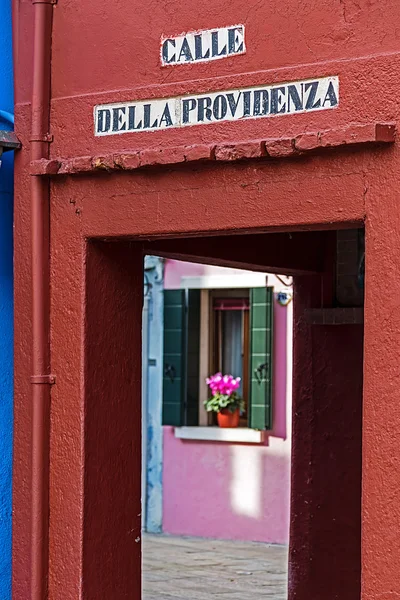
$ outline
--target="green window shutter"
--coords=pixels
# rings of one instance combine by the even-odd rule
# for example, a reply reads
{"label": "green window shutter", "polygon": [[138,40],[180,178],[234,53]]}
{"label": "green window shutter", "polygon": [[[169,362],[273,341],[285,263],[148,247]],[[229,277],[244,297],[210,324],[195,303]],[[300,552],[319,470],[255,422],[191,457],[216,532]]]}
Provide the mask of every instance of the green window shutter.
{"label": "green window shutter", "polygon": [[269,431],[272,427],[272,377],[273,365],[272,361],[273,347],[273,290],[270,286],[263,288],[254,288],[250,290],[250,390],[249,413],[249,427],[256,429]]}
{"label": "green window shutter", "polygon": [[186,425],[198,425],[199,370],[200,330],[200,290],[164,290],[164,353],[163,376],[163,425],[179,426]]}
{"label": "green window shutter", "polygon": [[199,363],[200,341],[200,290],[188,290],[187,295],[187,305],[188,309],[187,320],[187,336],[186,359],[187,368],[186,373],[187,378],[186,387],[185,425],[191,426],[198,425],[199,411]]}
{"label": "green window shutter", "polygon": [[186,320],[185,301],[185,290],[164,290],[164,353],[163,376],[163,408],[162,421],[163,425],[181,426],[183,424],[184,412],[185,380],[185,324]]}

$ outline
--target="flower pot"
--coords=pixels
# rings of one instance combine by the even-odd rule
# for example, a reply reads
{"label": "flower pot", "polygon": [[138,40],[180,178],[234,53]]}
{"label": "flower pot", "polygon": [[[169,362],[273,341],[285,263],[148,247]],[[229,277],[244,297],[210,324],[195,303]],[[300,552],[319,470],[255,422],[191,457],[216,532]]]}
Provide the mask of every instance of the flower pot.
{"label": "flower pot", "polygon": [[219,427],[224,428],[229,428],[238,427],[239,424],[240,414],[239,408],[233,413],[227,409],[223,409],[222,411],[217,413],[217,420]]}

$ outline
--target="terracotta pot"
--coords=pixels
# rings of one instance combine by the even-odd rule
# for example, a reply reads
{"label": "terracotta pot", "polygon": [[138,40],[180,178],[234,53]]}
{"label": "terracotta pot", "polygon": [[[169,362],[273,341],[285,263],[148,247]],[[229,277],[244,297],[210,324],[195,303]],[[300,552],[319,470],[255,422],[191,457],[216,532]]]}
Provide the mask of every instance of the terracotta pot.
{"label": "terracotta pot", "polygon": [[239,424],[240,414],[239,408],[233,413],[227,409],[223,409],[221,412],[217,413],[217,420],[219,427],[224,428],[229,428],[238,427]]}

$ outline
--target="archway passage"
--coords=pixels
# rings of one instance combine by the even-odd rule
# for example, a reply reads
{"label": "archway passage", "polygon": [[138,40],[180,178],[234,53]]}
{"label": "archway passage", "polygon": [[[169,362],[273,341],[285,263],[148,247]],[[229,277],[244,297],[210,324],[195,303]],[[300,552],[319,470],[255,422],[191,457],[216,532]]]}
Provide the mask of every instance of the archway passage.
{"label": "archway passage", "polygon": [[[82,568],[84,596],[89,599],[134,597],[140,599],[140,498],[141,494],[140,427],[141,364],[140,345],[144,253],[228,266],[240,266],[254,270],[293,274],[295,278],[292,484],[289,598],[305,600],[314,597],[353,599],[360,597],[361,428],[363,341],[362,300],[356,292],[345,297],[339,293],[340,274],[346,260],[348,275],[358,276],[358,234],[352,230],[345,241],[333,231],[290,232],[167,239],[143,241],[109,241],[89,240],[86,246],[84,335],[75,341],[84,353],[83,396],[75,395],[77,412],[84,409],[83,472]],[[61,345],[56,343],[55,363],[61,359]],[[346,242],[346,258],[339,242]],[[55,332],[61,331],[61,323],[55,323]]]}

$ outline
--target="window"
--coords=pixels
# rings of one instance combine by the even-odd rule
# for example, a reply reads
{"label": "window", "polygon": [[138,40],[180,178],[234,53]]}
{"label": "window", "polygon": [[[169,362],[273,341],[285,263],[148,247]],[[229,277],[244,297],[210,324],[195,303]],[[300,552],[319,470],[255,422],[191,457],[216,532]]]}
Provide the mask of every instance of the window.
{"label": "window", "polygon": [[[248,405],[249,365],[249,290],[242,290],[216,290],[210,292],[211,317],[210,322],[210,358],[208,371],[213,373],[217,372],[228,373],[241,378],[241,385],[238,392],[244,399],[245,409],[241,417],[240,426],[247,426]],[[209,414],[209,422],[216,424],[216,414]]]}
{"label": "window", "polygon": [[[272,287],[239,290],[212,290],[204,297],[208,299],[208,324],[201,323],[201,303],[205,299],[199,290],[164,290],[164,363],[163,386],[163,425],[199,425],[199,393],[204,377],[200,379],[201,337],[207,335],[209,340],[207,373],[223,371],[242,378],[241,393],[245,401],[245,410],[241,418],[241,426],[264,430],[272,429],[272,346],[273,302]],[[211,414],[208,421],[210,425],[215,423]]]}

